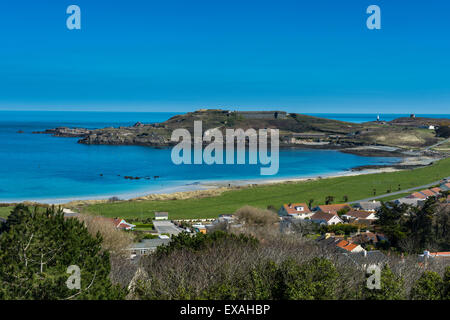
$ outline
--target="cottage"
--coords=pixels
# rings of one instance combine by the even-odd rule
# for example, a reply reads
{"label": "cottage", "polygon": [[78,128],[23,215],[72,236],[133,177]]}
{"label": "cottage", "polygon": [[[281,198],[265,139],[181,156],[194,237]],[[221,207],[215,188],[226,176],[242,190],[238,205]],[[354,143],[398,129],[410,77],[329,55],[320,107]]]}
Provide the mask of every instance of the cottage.
{"label": "cottage", "polygon": [[346,240],[341,240],[335,245],[339,248],[348,252],[361,252],[366,251],[358,244],[353,243]]}
{"label": "cottage", "polygon": [[420,192],[415,192],[413,193],[406,197],[406,198],[417,199],[425,200],[429,197],[424,194]]}
{"label": "cottage", "polygon": [[303,219],[311,217],[313,214],[309,208],[305,203],[288,203],[290,204],[285,204],[280,208],[279,212],[278,212],[280,216],[288,216],[294,218],[298,218]]}
{"label": "cottage", "polygon": [[345,222],[336,214],[328,213],[317,211],[319,212],[314,213],[310,218],[310,220],[316,223],[329,225],[333,225]]}
{"label": "cottage", "polygon": [[375,220],[378,218],[377,217],[375,212],[371,212],[359,210],[358,211],[354,210],[351,210],[346,213],[347,214],[342,215],[343,218],[345,218],[349,220],[353,220],[358,221],[359,219],[368,220]]}
{"label": "cottage", "polygon": [[361,210],[373,212],[377,211],[380,207],[381,209],[381,202],[379,201],[368,201],[364,202],[359,202],[354,205],[355,208],[359,210]]}
{"label": "cottage", "polygon": [[443,191],[449,191],[450,189],[450,183],[442,183],[444,184],[440,185],[440,189]]}
{"label": "cottage", "polygon": [[439,195],[442,191],[439,187],[436,187],[429,189],[437,195]]}
{"label": "cottage", "polygon": [[427,197],[427,198],[430,197],[435,197],[436,195],[436,193],[429,189],[424,189],[426,190],[421,190],[420,193],[421,193]]}
{"label": "cottage", "polygon": [[162,245],[168,245],[172,239],[168,238],[158,238],[156,239],[145,239],[138,243],[134,243],[130,246],[128,250],[130,251],[131,257],[132,259],[136,257],[141,256],[147,255],[155,251],[156,251],[157,247],[161,246]]}
{"label": "cottage", "polygon": [[114,219],[113,222],[116,228],[123,230],[132,230],[137,226],[129,223],[128,223],[123,219]]}
{"label": "cottage", "polygon": [[363,244],[370,244],[374,245],[378,243],[380,241],[386,240],[386,238],[383,234],[375,233],[368,231],[357,234],[351,238],[354,243]]}
{"label": "cottage", "polygon": [[403,204],[415,206],[420,206],[424,203],[424,199],[414,198],[408,198],[404,197],[406,198],[401,198],[394,201],[395,204],[399,205]]}
{"label": "cottage", "polygon": [[432,260],[439,259],[444,259],[450,261],[450,252],[434,252],[432,253],[426,250],[423,254],[419,255],[419,261],[423,261],[429,259],[434,259]]}
{"label": "cottage", "polygon": [[344,209],[348,209],[350,210],[351,208],[349,204],[345,203],[346,204],[338,204],[324,205],[320,205],[314,208],[314,211],[320,211],[326,213],[336,214],[340,211]]}

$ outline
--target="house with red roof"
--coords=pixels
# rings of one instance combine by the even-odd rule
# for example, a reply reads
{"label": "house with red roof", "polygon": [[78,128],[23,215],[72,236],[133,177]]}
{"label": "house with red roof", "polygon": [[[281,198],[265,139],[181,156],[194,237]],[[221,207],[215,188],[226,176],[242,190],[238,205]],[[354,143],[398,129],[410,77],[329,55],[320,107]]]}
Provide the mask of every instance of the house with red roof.
{"label": "house with red roof", "polygon": [[440,189],[443,191],[449,191],[450,189],[450,183],[446,182],[447,183],[444,183],[440,185]]}
{"label": "house with red roof", "polygon": [[410,195],[406,197],[408,198],[411,198],[420,199],[424,200],[428,198],[429,197],[424,194],[420,192],[415,192]]}
{"label": "house with red roof", "polygon": [[116,228],[123,230],[132,230],[137,226],[129,223],[128,223],[123,219],[114,219],[113,222]]}
{"label": "house with red roof", "polygon": [[436,195],[436,193],[429,189],[424,189],[426,190],[421,190],[420,193],[421,193],[428,197],[435,197]]}
{"label": "house with red roof", "polygon": [[314,208],[314,211],[320,211],[326,213],[328,213],[337,214],[340,210],[345,209],[351,209],[350,205],[346,203],[344,204],[336,204],[324,205],[320,205]]}
{"label": "house with red roof", "polygon": [[357,252],[362,252],[366,250],[359,245],[345,240],[341,240],[335,245],[339,248],[345,250],[345,251],[354,253]]}
{"label": "house with red roof", "polygon": [[445,259],[446,261],[450,261],[450,252],[430,252],[426,250],[425,250],[423,254],[419,255],[419,260],[421,261],[429,259]]}
{"label": "house with red roof", "polygon": [[441,188],[437,187],[432,188],[429,190],[433,191],[436,195],[438,195],[442,192]]}
{"label": "house with red roof", "polygon": [[284,204],[277,213],[281,216],[290,216],[288,217],[303,219],[311,217],[313,214],[309,208],[306,204],[307,203],[291,203],[287,204]]}

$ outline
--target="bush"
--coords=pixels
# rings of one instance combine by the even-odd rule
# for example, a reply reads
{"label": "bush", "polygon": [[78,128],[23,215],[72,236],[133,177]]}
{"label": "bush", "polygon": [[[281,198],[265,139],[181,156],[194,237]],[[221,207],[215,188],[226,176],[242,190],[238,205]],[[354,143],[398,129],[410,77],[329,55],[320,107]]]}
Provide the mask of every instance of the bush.
{"label": "bush", "polygon": [[235,215],[238,221],[245,223],[246,225],[261,226],[266,226],[271,225],[279,221],[278,215],[272,211],[260,209],[249,206],[245,206],[235,211]]}

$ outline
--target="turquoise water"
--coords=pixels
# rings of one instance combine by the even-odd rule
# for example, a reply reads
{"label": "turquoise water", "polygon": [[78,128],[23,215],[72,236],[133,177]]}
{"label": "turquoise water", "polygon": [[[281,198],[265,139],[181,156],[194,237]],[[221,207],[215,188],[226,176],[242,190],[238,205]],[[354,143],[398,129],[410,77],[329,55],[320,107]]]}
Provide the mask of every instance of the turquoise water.
{"label": "turquoise water", "polygon": [[[61,126],[99,128],[111,126],[127,126],[139,121],[146,123],[165,121],[176,113],[114,113],[92,112],[26,112],[0,111],[0,201],[5,202],[28,200],[53,201],[110,196],[131,197],[145,193],[174,191],[206,181],[218,181],[244,179],[267,179],[269,176],[260,176],[260,165],[173,165],[170,156],[171,150],[137,146],[82,145],[77,143],[78,138],[58,138],[42,134],[32,134],[31,132]],[[269,178],[294,177],[304,177],[330,174],[345,171],[355,166],[392,163],[398,159],[391,158],[369,158],[325,150],[280,150],[280,169],[278,174]],[[124,179],[124,176],[150,177],[149,179],[133,180]],[[19,135],[18,130],[25,131]]]}

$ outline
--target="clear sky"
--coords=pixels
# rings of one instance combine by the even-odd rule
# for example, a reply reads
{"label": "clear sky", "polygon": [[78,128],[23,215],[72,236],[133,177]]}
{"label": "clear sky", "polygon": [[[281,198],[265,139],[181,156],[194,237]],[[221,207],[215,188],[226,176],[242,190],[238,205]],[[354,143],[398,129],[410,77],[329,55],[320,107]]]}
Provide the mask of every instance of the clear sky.
{"label": "clear sky", "polygon": [[[29,110],[187,111],[207,107],[220,107],[232,109],[280,109],[293,112],[450,113],[450,0],[306,0],[263,0],[69,0],[13,0],[0,2],[0,109]],[[72,4],[80,5],[82,17],[82,30],[69,31],[66,27],[66,8]],[[372,4],[380,5],[382,15],[382,30],[368,30],[366,26],[366,8]]]}

